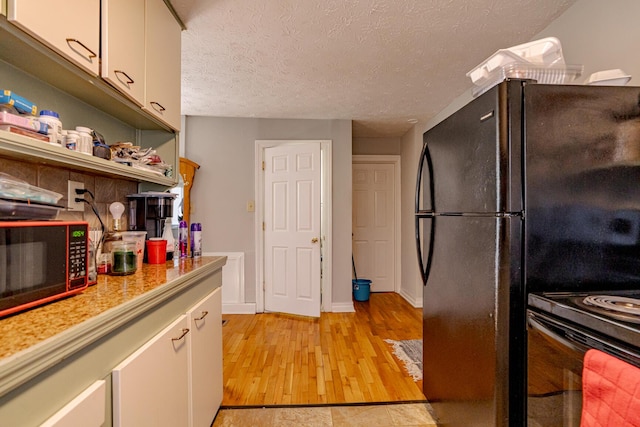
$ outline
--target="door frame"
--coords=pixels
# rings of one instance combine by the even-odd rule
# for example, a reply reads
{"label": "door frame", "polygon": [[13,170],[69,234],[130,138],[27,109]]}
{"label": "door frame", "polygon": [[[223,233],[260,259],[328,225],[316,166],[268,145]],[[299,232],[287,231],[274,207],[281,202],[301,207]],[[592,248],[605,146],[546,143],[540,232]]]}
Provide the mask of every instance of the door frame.
{"label": "door frame", "polygon": [[263,229],[264,217],[264,175],[261,170],[264,158],[264,149],[271,147],[293,144],[314,143],[319,143],[321,148],[321,258],[321,311],[332,312],[332,213],[332,140],[255,140],[254,171],[255,193],[255,220],[254,227],[255,245],[255,259],[256,281],[255,285],[256,303],[256,312],[261,313],[265,312],[264,305],[264,235]]}
{"label": "door frame", "polygon": [[392,164],[394,167],[394,207],[394,220],[395,224],[394,229],[395,238],[394,243],[394,260],[395,264],[394,291],[396,294],[402,289],[401,284],[401,194],[401,155],[352,155],[352,166],[355,164]]}

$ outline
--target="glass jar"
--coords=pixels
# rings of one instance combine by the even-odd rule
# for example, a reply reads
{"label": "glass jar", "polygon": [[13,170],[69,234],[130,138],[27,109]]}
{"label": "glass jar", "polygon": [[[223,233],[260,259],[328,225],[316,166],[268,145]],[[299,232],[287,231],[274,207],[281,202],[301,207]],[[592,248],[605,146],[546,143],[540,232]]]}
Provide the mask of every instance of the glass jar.
{"label": "glass jar", "polygon": [[137,259],[135,242],[125,241],[114,241],[111,245],[111,275],[127,275],[135,273],[137,268]]}

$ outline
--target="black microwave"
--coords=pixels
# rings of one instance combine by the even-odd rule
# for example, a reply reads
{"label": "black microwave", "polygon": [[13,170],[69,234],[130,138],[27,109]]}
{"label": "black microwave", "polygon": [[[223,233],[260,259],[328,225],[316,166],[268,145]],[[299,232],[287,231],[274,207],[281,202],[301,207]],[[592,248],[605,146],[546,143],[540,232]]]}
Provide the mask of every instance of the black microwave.
{"label": "black microwave", "polygon": [[88,273],[89,239],[88,223],[81,221],[0,221],[0,317],[79,293],[88,287]]}

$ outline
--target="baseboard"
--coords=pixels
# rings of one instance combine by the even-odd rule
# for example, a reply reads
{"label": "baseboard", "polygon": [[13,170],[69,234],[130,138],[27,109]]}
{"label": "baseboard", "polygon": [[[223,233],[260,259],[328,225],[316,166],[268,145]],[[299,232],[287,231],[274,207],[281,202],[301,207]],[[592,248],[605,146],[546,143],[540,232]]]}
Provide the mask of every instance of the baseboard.
{"label": "baseboard", "polygon": [[410,304],[415,308],[422,308],[423,304],[422,298],[418,299],[408,294],[402,290],[400,290],[399,295],[401,296]]}
{"label": "baseboard", "polygon": [[256,314],[256,303],[222,303],[222,314]]}
{"label": "baseboard", "polygon": [[332,305],[332,312],[355,312],[355,308],[354,307],[353,302],[343,303],[339,303],[333,302]]}

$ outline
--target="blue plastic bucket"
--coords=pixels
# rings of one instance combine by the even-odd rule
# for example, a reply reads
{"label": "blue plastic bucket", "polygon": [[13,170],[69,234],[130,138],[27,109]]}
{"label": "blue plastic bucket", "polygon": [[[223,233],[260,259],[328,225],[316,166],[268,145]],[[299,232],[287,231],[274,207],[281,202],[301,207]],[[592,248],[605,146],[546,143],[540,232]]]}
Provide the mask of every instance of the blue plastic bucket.
{"label": "blue plastic bucket", "polygon": [[353,291],[353,296],[356,301],[367,301],[369,300],[371,280],[365,279],[352,279]]}

